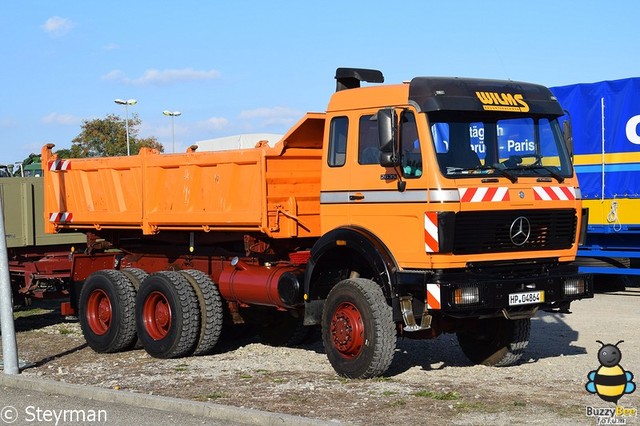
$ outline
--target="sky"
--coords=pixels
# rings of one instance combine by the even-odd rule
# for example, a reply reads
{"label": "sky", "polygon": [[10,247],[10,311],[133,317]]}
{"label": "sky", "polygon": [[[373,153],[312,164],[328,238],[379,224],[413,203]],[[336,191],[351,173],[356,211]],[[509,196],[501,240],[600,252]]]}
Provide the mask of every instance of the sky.
{"label": "sky", "polygon": [[[54,143],[57,149],[68,148],[81,130],[82,122],[114,114],[125,118],[125,107],[114,103],[114,99],[137,99],[137,104],[127,109],[141,118],[140,137],[155,136],[168,152],[182,152],[196,141],[247,133],[284,133],[308,111],[324,111],[335,86],[336,67],[374,68],[383,71],[386,83],[399,83],[417,76],[449,76],[512,79],[556,86],[640,76],[640,2],[630,0],[613,2],[545,0],[532,1],[410,1],[396,2],[302,1],[133,1],[7,0],[0,11],[2,82],[0,93],[0,164],[11,164],[40,151],[43,144]],[[166,110],[183,113],[173,119],[162,114]]]}

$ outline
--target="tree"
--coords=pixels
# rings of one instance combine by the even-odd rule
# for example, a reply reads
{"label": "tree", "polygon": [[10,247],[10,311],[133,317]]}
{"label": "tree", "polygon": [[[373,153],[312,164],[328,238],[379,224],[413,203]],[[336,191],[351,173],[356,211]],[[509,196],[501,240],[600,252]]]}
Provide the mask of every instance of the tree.
{"label": "tree", "polygon": [[60,149],[54,152],[57,154],[59,159],[65,159],[72,158],[71,150],[66,148],[64,149]]}
{"label": "tree", "polygon": [[[81,127],[82,129],[81,133],[73,139],[70,153],[72,158],[93,157],[118,156],[127,155],[126,128],[125,120],[117,115],[111,114],[104,119],[84,120]],[[141,121],[135,112],[128,122],[129,130],[130,153],[134,155],[138,153],[141,147],[147,147],[156,149],[160,152],[164,151],[163,145],[158,142],[156,137],[140,138],[137,137]]]}

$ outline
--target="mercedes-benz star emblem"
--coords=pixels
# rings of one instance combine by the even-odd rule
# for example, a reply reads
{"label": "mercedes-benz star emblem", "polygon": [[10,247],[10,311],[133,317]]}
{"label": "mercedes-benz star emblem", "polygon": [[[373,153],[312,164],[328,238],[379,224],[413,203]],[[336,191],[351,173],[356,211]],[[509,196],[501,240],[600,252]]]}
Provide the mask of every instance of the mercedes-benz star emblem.
{"label": "mercedes-benz star emblem", "polygon": [[517,246],[521,246],[525,244],[528,240],[531,232],[531,228],[529,220],[525,216],[520,216],[513,221],[510,228],[510,239],[513,244]]}

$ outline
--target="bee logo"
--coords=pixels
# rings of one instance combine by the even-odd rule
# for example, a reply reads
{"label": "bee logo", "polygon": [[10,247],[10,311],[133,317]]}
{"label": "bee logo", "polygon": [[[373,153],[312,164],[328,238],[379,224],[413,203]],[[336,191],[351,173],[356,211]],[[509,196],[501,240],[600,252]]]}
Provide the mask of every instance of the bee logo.
{"label": "bee logo", "polygon": [[637,386],[633,382],[633,373],[626,371],[619,365],[622,355],[618,345],[624,341],[620,341],[614,345],[610,344],[605,344],[598,340],[596,341],[602,345],[598,353],[598,359],[601,365],[598,369],[587,373],[588,381],[585,386],[588,392],[597,394],[602,400],[615,403],[625,394],[632,394],[635,390]]}

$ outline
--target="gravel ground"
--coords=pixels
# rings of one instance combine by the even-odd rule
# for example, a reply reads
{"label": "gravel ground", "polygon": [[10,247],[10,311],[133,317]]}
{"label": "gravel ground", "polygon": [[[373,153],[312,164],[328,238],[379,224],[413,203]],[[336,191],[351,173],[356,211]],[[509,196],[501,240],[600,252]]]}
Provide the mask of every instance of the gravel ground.
{"label": "gravel ground", "polygon": [[[254,338],[222,343],[214,355],[168,360],[153,359],[141,349],[115,354],[98,354],[86,347],[78,323],[61,321],[56,310],[36,307],[18,312],[16,323],[20,359],[34,364],[21,374],[65,382],[204,401],[362,425],[417,424],[571,424],[582,425],[597,424],[598,418],[586,416],[586,407],[615,407],[586,391],[587,374],[600,366],[597,356],[600,345],[596,340],[614,344],[621,340],[622,367],[640,377],[640,288],[629,288],[622,292],[597,294],[595,298],[574,303],[571,314],[540,313],[533,319],[530,343],[521,365],[500,368],[471,365],[463,355],[453,334],[428,341],[400,339],[391,369],[384,377],[368,380],[348,380],[336,375],[330,365],[319,342],[296,348],[275,348],[264,345]],[[640,391],[621,397],[619,405],[640,409]],[[640,424],[639,417],[616,418],[630,424]]]}

